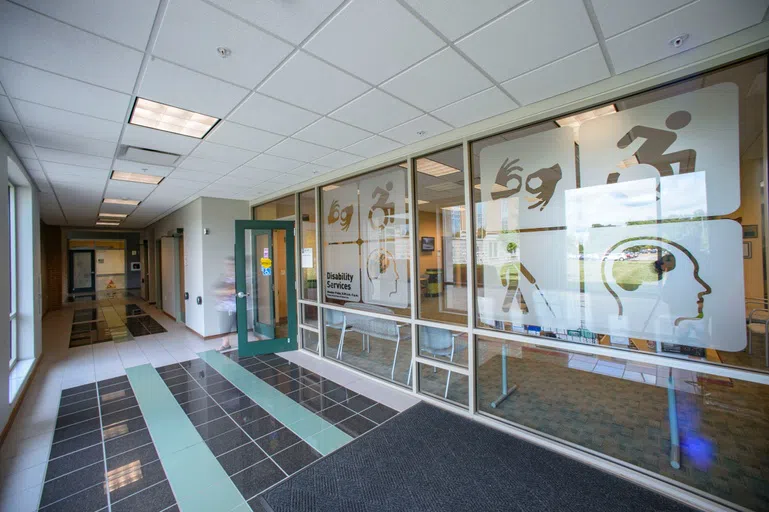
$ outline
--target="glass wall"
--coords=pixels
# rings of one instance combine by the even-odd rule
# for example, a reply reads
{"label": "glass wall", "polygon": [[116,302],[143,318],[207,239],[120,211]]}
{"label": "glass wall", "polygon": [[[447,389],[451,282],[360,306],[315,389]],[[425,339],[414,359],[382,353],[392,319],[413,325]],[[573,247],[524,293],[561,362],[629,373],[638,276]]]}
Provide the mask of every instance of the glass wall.
{"label": "glass wall", "polygon": [[17,282],[16,222],[15,187],[9,183],[8,186],[8,206],[9,244],[8,248],[9,254],[9,327],[9,367],[12,368],[16,362],[18,345],[17,334]]}
{"label": "glass wall", "polygon": [[317,286],[317,254],[316,231],[316,216],[315,191],[311,190],[299,194],[299,203],[301,223],[300,224],[300,239],[301,285],[301,298],[307,300],[318,301]]}

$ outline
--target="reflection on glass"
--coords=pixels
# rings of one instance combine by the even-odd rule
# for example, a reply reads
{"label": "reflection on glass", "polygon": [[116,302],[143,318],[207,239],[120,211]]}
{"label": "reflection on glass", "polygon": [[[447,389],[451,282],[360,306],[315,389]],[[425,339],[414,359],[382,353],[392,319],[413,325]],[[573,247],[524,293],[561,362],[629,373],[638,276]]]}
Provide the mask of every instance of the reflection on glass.
{"label": "reflection on glass", "polygon": [[302,285],[302,298],[309,300],[317,300],[317,255],[316,232],[315,191],[307,191],[299,195],[301,224],[300,225],[301,234],[300,239],[300,261]]}
{"label": "reflection on glass", "polygon": [[291,195],[270,202],[262,205],[254,206],[254,220],[295,220],[295,195]]}
{"label": "reflection on glass", "polygon": [[[765,88],[754,87],[765,79],[766,58],[760,58],[691,80],[615,102],[553,122],[548,121],[471,144],[476,245],[477,325],[487,328],[712,362],[769,370],[769,349],[759,337],[748,347],[746,321],[752,308],[767,309],[764,255],[764,177],[766,172],[763,119],[754,112],[766,112]],[[748,326],[754,332],[760,320]]]}
{"label": "reflection on glass", "polygon": [[464,204],[464,189],[465,179],[462,147],[456,147],[415,160],[415,189],[417,197],[417,269],[419,276],[419,318],[459,324],[466,324],[467,300],[467,247],[466,214]]}
{"label": "reflection on glass", "polygon": [[467,376],[454,372],[450,372],[441,368],[432,367],[418,362],[419,373],[420,377],[419,386],[419,392],[447,401],[464,406],[468,406],[469,381]]}
{"label": "reflection on glass", "polygon": [[409,234],[407,172],[402,166],[393,166],[327,187],[321,190],[322,212],[322,230],[324,257],[324,302],[342,305],[357,304],[360,309],[401,316],[410,316],[410,273],[409,262],[411,255]]}
{"label": "reflection on glass", "polygon": [[[351,311],[342,311],[323,309],[325,333],[325,351],[326,357],[334,358],[344,363],[366,372],[409,387],[411,380],[411,328],[410,324],[392,319],[375,318]],[[372,306],[364,304],[347,304],[350,309],[365,312],[382,313],[388,309],[380,306]]]}
{"label": "reflection on glass", "polygon": [[467,367],[467,348],[468,338],[466,333],[452,331],[430,326],[417,326],[419,356],[431,358],[461,366]]}
{"label": "reflection on glass", "polygon": [[318,334],[312,331],[306,329],[302,329],[302,343],[304,348],[313,352],[318,353]]}
{"label": "reflection on glass", "polygon": [[769,442],[764,434],[769,426],[769,411],[763,405],[769,402],[769,387],[736,379],[614,358],[569,352],[542,346],[480,338],[477,345],[477,404],[480,411],[547,433],[665,476],[752,509],[764,509],[766,505],[766,480],[762,477],[769,469]]}
{"label": "reflection on glass", "polygon": [[318,307],[305,304],[301,304],[302,320],[303,324],[312,326],[317,328],[318,322]]}

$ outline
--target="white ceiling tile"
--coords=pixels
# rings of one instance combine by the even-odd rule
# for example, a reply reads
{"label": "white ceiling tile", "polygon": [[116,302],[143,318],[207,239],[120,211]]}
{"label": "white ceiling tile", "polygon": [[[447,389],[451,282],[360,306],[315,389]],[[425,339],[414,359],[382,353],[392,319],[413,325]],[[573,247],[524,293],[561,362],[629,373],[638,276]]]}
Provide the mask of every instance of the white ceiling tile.
{"label": "white ceiling tile", "polygon": [[20,124],[8,122],[0,121],[0,130],[7,139],[11,142],[16,142],[21,143],[28,144],[30,143],[29,139],[25,133],[23,128]]}
{"label": "white ceiling tile", "polygon": [[[103,186],[104,182],[109,176],[109,171],[102,169],[96,169],[88,167],[83,167],[74,165],[51,162],[42,162],[45,171],[51,180],[65,180],[69,177],[80,177],[97,180]],[[92,183],[85,183],[84,186],[97,186]]]}
{"label": "white ceiling tile", "polygon": [[291,174],[283,174],[272,178],[266,183],[273,183],[281,185],[291,185],[299,183],[305,181],[310,178],[307,176],[299,176]]}
{"label": "white ceiling tile", "polygon": [[373,89],[333,112],[330,117],[338,119],[367,130],[378,133],[414,118],[422,114],[419,110],[405,103],[378,89]]}
{"label": "white ceiling tile", "polygon": [[[158,56],[204,73],[252,89],[293,50],[292,46],[222,11],[199,0],[171,0],[163,20],[153,52]],[[226,58],[222,58],[216,50],[219,46],[229,48],[232,53]]]}
{"label": "white ceiling tile", "polygon": [[206,183],[211,183],[223,175],[217,173],[201,171],[195,171],[184,169],[176,169],[169,177],[169,178]]}
{"label": "white ceiling tile", "polygon": [[310,163],[302,166],[292,171],[291,174],[302,177],[306,177],[306,179],[326,173],[332,171],[333,169],[326,166],[320,165],[314,163]]}
{"label": "white ceiling tile", "polygon": [[118,141],[122,127],[122,123],[105,120],[20,100],[15,100],[16,109],[23,125],[27,127],[35,127],[84,137],[112,142]]}
{"label": "white ceiling tile", "polygon": [[237,148],[204,141],[190,154],[193,157],[214,160],[216,161],[240,165],[254,158],[259,153]]}
{"label": "white ceiling tile", "polygon": [[605,39],[643,23],[692,1],[693,0],[646,0],[642,1],[632,0],[592,0],[593,7]]}
{"label": "white ceiling tile", "polygon": [[506,95],[496,87],[493,87],[432,112],[433,115],[446,122],[456,127],[467,125],[517,108],[517,105]]}
{"label": "white ceiling tile", "polygon": [[243,166],[230,173],[229,176],[244,177],[255,179],[255,183],[259,183],[282,173],[282,171],[269,170]]}
{"label": "white ceiling tile", "polygon": [[159,151],[183,155],[187,154],[193,150],[200,141],[199,139],[145,127],[127,124],[125,128],[121,142],[122,145],[127,145]]}
{"label": "white ceiling tile", "polygon": [[[608,52],[618,74],[690,49],[761,22],[767,7],[769,0],[732,0],[728,2],[721,0],[699,0],[671,13],[658,18],[648,23],[606,40]],[[676,48],[669,44],[670,40],[682,34],[689,35],[682,47]]]}
{"label": "white ceiling tile", "polygon": [[254,93],[227,118],[230,120],[245,125],[289,136],[319,118],[321,116],[298,107],[268,97],[258,93]]}
{"label": "white ceiling tile", "polygon": [[198,190],[203,187],[202,183],[186,179],[174,178],[173,176],[163,180],[151,197],[160,196],[167,196],[177,194],[188,194]]}
{"label": "white ceiling tile", "polygon": [[424,110],[430,111],[463,98],[492,86],[492,83],[453,49],[447,48],[394,78],[383,84],[382,88],[394,95]]}
{"label": "white ceiling tile", "polygon": [[524,105],[530,104],[598,81],[609,77],[610,75],[607,65],[599,46],[596,45],[565,58],[510,80],[501,84],[511,95]]}
{"label": "white ceiling tile", "polygon": [[132,199],[140,201],[144,199],[154,190],[156,186],[148,184],[113,180],[109,180],[105,193],[105,197],[115,197]]}
{"label": "white ceiling tile", "polygon": [[42,172],[42,165],[37,159],[33,158],[21,158],[24,165],[28,172]]}
{"label": "white ceiling tile", "polygon": [[149,62],[139,90],[139,96],[147,99],[219,118],[223,118],[248,94],[249,90],[204,75],[181,67],[171,63],[155,58]]}
{"label": "white ceiling tile", "polygon": [[140,52],[82,31],[8,2],[1,2],[0,7],[0,18],[2,25],[0,32],[0,56],[91,83],[124,92],[131,92],[136,80],[143,56]]}
{"label": "white ceiling tile", "polygon": [[234,185],[240,188],[246,187],[253,186],[259,183],[255,178],[247,176],[239,175],[228,175],[222,177],[214,183],[216,184],[227,185]]}
{"label": "white ceiling tile", "polygon": [[533,0],[524,4],[460,41],[457,46],[498,81],[509,79],[586,47],[598,41],[582,0]]}
{"label": "white ceiling tile", "polygon": [[405,0],[410,6],[445,36],[452,41],[473,30],[521,2],[523,0],[475,0],[471,2],[466,0]]}
{"label": "white ceiling tile", "polygon": [[142,173],[150,174],[156,176],[166,176],[171,173],[174,169],[173,167],[153,165],[144,163],[125,160],[116,159],[113,168],[115,170],[127,172]]}
{"label": "white ceiling tile", "polygon": [[239,164],[225,162],[221,162],[213,160],[191,157],[187,157],[179,166],[179,168],[198,171],[208,172],[222,175],[226,174],[238,166]]}
{"label": "white ceiling tile", "polygon": [[327,118],[322,118],[301,131],[292,136],[298,139],[314,143],[333,148],[343,148],[370,136],[370,133],[337,121]]}
{"label": "white ceiling tile", "polygon": [[95,168],[100,169],[109,170],[112,163],[112,157],[101,157],[41,147],[37,147],[36,152],[40,160]]}
{"label": "white ceiling tile", "polygon": [[341,168],[363,160],[363,157],[340,151],[338,151],[314,161],[315,163],[334,168]]}
{"label": "white ceiling tile", "polygon": [[19,158],[26,158],[37,159],[37,156],[32,146],[27,144],[20,143],[14,142],[10,142],[11,145]]}
{"label": "white ceiling tile", "polygon": [[289,138],[270,149],[267,153],[277,156],[299,160],[303,162],[310,162],[333,152],[333,149],[331,149],[295,139]]}
{"label": "white ceiling tile", "polygon": [[215,128],[206,138],[206,140],[212,142],[258,152],[263,151],[284,139],[285,137],[280,135],[227,121],[221,121]]}
{"label": "white ceiling tile", "polygon": [[146,46],[158,7],[159,0],[132,0],[128,2],[121,0],[100,0],[96,3],[92,0],[68,0],[64,2],[45,0],[21,0],[20,3],[54,18],[144,51]]}
{"label": "white ceiling tile", "polygon": [[[386,137],[391,138],[403,144],[410,144],[436,135],[451,130],[452,127],[443,122],[426,115],[398,126],[382,133]],[[352,151],[352,148],[346,148],[346,151]],[[420,135],[418,132],[427,132]]]}
{"label": "white ceiling tile", "polygon": [[347,152],[363,156],[369,158],[394,150],[403,146],[399,143],[376,135],[343,149]]}
{"label": "white ceiling tile", "polygon": [[27,132],[33,144],[37,147],[42,147],[77,153],[87,154],[107,158],[113,158],[117,145],[111,142],[75,136],[67,134],[34,128],[27,128]]}
{"label": "white ceiling tile", "polygon": [[0,59],[0,80],[4,84],[9,96],[31,102],[119,122],[124,121],[130,101],[130,95],[113,91],[20,64],[4,59]]}
{"label": "white ceiling tile", "polygon": [[442,47],[444,42],[395,0],[355,0],[350,3],[304,45],[308,51],[372,83],[377,84],[403,70]]}
{"label": "white ceiling tile", "polygon": [[0,121],[3,121],[13,123],[20,123],[18,118],[12,107],[10,100],[5,96],[0,96]]}
{"label": "white ceiling tile", "polygon": [[292,159],[275,156],[267,154],[261,154],[245,164],[245,166],[252,168],[269,170],[272,171],[286,172],[297,168],[304,163],[293,159]]}
{"label": "white ceiling tile", "polygon": [[343,0],[322,0],[300,1],[277,2],[273,0],[210,0],[215,4],[295,44],[300,43],[325,19],[341,4]]}
{"label": "white ceiling tile", "polygon": [[294,55],[271,77],[260,87],[258,91],[273,97],[319,113],[325,114],[348,102],[364,92],[369,88],[365,83],[344,73],[333,67],[303,52],[299,52]]}

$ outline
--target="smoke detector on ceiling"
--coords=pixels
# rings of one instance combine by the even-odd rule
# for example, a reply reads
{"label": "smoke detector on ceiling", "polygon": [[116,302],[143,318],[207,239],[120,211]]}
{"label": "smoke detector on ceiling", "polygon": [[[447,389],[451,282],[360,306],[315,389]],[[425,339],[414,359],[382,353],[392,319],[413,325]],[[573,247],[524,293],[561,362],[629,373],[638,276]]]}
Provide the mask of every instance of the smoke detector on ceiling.
{"label": "smoke detector on ceiling", "polygon": [[230,56],[232,52],[229,48],[221,46],[217,48],[217,52],[221,58],[226,58]]}

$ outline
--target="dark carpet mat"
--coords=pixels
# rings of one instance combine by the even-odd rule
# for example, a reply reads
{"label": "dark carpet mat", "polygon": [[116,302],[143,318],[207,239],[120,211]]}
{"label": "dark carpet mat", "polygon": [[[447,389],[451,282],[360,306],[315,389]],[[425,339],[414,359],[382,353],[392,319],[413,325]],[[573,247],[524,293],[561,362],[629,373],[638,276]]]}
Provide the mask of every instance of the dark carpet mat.
{"label": "dark carpet mat", "polygon": [[546,511],[687,511],[691,509],[677,502],[596,469],[433,406],[421,402],[261,495],[274,512],[337,511]]}

